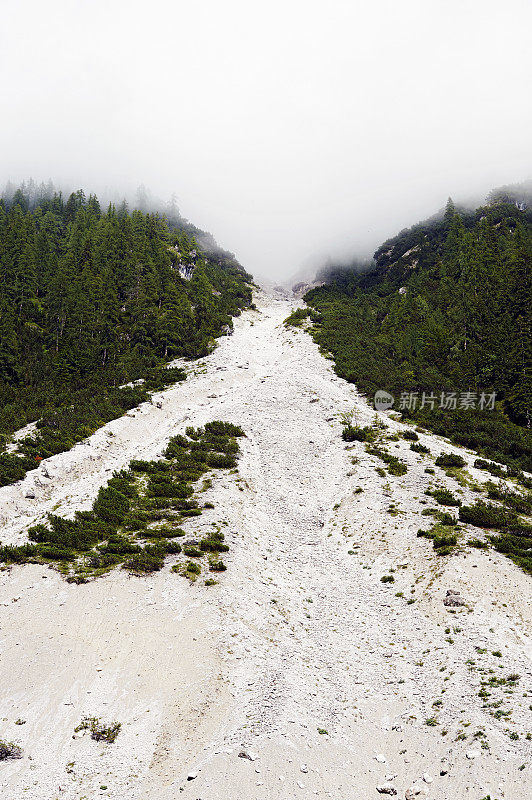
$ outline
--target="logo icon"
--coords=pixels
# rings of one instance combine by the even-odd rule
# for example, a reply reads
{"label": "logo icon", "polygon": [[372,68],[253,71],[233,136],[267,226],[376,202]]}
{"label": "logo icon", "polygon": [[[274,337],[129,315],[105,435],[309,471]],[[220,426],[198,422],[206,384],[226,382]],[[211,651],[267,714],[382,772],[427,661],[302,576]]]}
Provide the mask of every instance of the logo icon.
{"label": "logo icon", "polygon": [[377,411],[384,411],[392,407],[394,403],[394,397],[389,393],[383,390],[378,390],[374,396],[374,406]]}

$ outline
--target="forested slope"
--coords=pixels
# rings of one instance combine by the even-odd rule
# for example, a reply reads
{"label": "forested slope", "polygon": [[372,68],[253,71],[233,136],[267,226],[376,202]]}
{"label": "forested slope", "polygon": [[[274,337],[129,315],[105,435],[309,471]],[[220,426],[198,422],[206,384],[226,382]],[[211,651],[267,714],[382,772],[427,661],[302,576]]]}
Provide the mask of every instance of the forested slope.
{"label": "forested slope", "polygon": [[[486,205],[474,211],[458,211],[450,200],[444,213],[400,233],[377,249],[372,265],[359,272],[354,266],[334,269],[323,276],[326,284],[309,292],[304,299],[313,310],[313,334],[317,342],[334,356],[337,372],[369,395],[382,388],[395,396],[395,408],[463,444],[517,468],[532,470],[532,339],[531,324],[532,292],[532,211],[522,186],[518,192],[507,187],[491,195]],[[489,402],[496,392],[495,407]]]}
{"label": "forested slope", "polygon": [[[250,279],[231,254],[217,248],[203,249],[195,238],[196,231],[208,242],[208,237],[175,214],[168,219],[155,212],[128,209],[125,203],[102,210],[96,196],[77,191],[66,200],[51,187],[31,196],[22,188],[0,201],[0,425],[3,449],[10,433],[36,420],[38,432],[18,446],[18,452],[0,454],[0,485],[13,482],[47,456],[67,449],[103,424],[149,397],[149,391],[185,377],[182,370],[163,370],[165,362],[177,357],[197,358],[211,350],[214,338],[232,327],[232,318],[251,302]],[[142,386],[123,386],[143,378]]]}

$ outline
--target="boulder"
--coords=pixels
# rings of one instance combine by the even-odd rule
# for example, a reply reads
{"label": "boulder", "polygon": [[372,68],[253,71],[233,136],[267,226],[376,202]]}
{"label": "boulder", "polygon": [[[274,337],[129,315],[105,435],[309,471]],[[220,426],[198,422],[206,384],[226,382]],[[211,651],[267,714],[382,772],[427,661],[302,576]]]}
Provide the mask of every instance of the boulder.
{"label": "boulder", "polygon": [[449,607],[460,607],[466,605],[466,601],[461,597],[460,593],[454,590],[447,590],[446,596],[443,601],[444,606]]}

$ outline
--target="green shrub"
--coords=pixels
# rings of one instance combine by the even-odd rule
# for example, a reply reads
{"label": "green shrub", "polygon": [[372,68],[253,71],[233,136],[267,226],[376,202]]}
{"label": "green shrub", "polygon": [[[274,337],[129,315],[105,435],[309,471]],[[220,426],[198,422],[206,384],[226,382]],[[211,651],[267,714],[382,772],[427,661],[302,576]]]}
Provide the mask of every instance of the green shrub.
{"label": "green shrub", "polygon": [[21,747],[12,742],[7,742],[0,739],[0,761],[12,759],[19,759],[23,757],[23,752]]}
{"label": "green shrub", "polygon": [[449,555],[458,542],[458,538],[456,531],[453,527],[438,523],[428,530],[418,529],[417,536],[432,540],[434,549],[438,555]]}
{"label": "green shrub", "polygon": [[419,443],[412,443],[410,446],[410,450],[411,450],[420,454],[429,454],[431,450],[427,447]]}
{"label": "green shrub", "polygon": [[345,425],[342,434],[342,440],[349,442],[354,441],[369,442],[373,442],[376,435],[374,429],[368,426],[365,427]]}
{"label": "green shrub", "polygon": [[303,323],[311,314],[311,310],[308,308],[297,308],[291,312],[284,322],[284,325],[287,326],[300,327]]}
{"label": "green shrub", "polygon": [[205,462],[211,468],[221,469],[220,468],[230,469],[235,467],[237,462],[235,457],[233,455],[210,452],[206,454]]}
{"label": "green shrub", "polygon": [[512,512],[495,505],[489,504],[482,501],[477,501],[474,505],[466,506],[462,506],[459,511],[459,517],[462,522],[468,523],[478,527],[491,528],[499,528],[503,529],[517,523],[517,516]]}
{"label": "green shrub", "polygon": [[389,473],[396,476],[399,476],[407,473],[407,465],[400,459],[381,448],[377,446],[366,446],[366,449],[369,454],[377,457],[387,464],[387,468]]}
{"label": "green shrub", "polygon": [[105,488],[100,488],[96,500],[93,505],[94,512],[97,516],[106,521],[112,523],[119,523],[123,521],[129,511],[130,503],[128,498],[110,485]]}
{"label": "green shrub", "polygon": [[184,555],[191,558],[198,558],[202,556],[203,552],[195,546],[191,545],[183,545],[183,551]]}
{"label": "green shrub", "polygon": [[8,545],[0,546],[0,563],[13,564],[22,564],[34,560],[38,554],[38,549],[36,545],[24,544],[25,545],[15,546]]}
{"label": "green shrub", "polygon": [[126,537],[119,535],[111,535],[106,542],[99,545],[98,549],[100,553],[104,553],[120,555],[136,553],[140,551],[140,546]]}
{"label": "green shrub", "polygon": [[143,549],[123,564],[123,568],[128,570],[134,574],[146,574],[161,570],[164,564],[164,558],[162,555],[150,553]]}
{"label": "green shrub", "polygon": [[435,509],[433,515],[442,525],[449,526],[453,526],[457,525],[457,520],[452,514]]}
{"label": "green shrub", "polygon": [[237,438],[241,437],[245,437],[245,433],[241,427],[228,422],[215,420],[205,424],[204,428],[205,434],[218,436],[233,437]]}
{"label": "green shrub", "polygon": [[407,431],[403,431],[402,435],[404,439],[414,441],[412,442],[417,442],[419,438],[417,433],[413,431],[409,430],[405,430]]}
{"label": "green shrub", "polygon": [[498,485],[490,481],[485,484],[485,488],[487,492],[489,499],[497,500],[519,513],[529,515],[532,513],[532,495],[512,492],[503,481]]}
{"label": "green shrub", "polygon": [[445,468],[450,468],[454,467],[459,468],[466,466],[466,462],[461,456],[454,454],[440,454],[436,459],[435,464],[440,467]]}
{"label": "green shrub", "polygon": [[96,741],[104,741],[108,743],[113,743],[116,739],[121,729],[121,723],[116,722],[109,725],[102,724],[99,719],[94,717],[84,717],[79,725],[75,728],[75,732],[86,730],[90,731],[91,738]]}
{"label": "green shrub", "polygon": [[450,490],[444,488],[440,489],[425,490],[425,494],[432,496],[436,500],[438,504],[446,506],[452,506],[457,507],[462,505],[461,500],[455,497]]}
{"label": "green shrub", "polygon": [[493,475],[499,477],[503,477],[505,474],[505,470],[499,465],[493,462],[488,461],[481,459],[476,459],[473,465],[475,468],[485,470],[489,472]]}
{"label": "green shrub", "polygon": [[210,561],[209,562],[209,569],[212,571],[218,572],[225,571],[227,568],[223,561],[219,560],[212,560]]}

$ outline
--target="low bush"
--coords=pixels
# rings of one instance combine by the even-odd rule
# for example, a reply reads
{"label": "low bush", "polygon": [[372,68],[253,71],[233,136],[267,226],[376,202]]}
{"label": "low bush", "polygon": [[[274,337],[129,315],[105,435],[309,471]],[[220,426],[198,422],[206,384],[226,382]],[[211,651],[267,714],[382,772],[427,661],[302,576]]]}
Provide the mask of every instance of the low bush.
{"label": "low bush", "polygon": [[475,468],[485,470],[489,472],[493,475],[497,477],[503,477],[507,472],[499,465],[493,462],[488,461],[481,459],[476,459],[473,465]]}
{"label": "low bush", "polygon": [[487,492],[489,499],[499,501],[508,507],[521,514],[532,515],[532,494],[523,494],[511,491],[506,484],[502,480],[498,485],[488,480],[484,487]]}
{"label": "low bush", "polygon": [[95,514],[106,522],[115,523],[119,523],[123,521],[129,511],[130,503],[128,498],[118,490],[109,485],[99,490],[97,498],[93,505],[93,509]]}
{"label": "low bush", "polygon": [[462,522],[468,523],[478,527],[489,528],[497,528],[504,529],[517,523],[517,515],[513,512],[483,501],[477,501],[474,505],[466,506],[462,506],[459,511],[459,517]]}
{"label": "low bush", "polygon": [[183,545],[183,551],[184,555],[190,558],[200,558],[204,554],[202,550],[198,549],[195,545]]}
{"label": "low bush", "polygon": [[441,523],[436,523],[431,529],[427,530],[419,529],[416,536],[429,539],[433,542],[433,546],[437,554],[443,556],[451,553],[458,542],[458,536],[454,527],[445,525]]}
{"label": "low bush", "polygon": [[410,446],[410,450],[416,452],[420,454],[430,454],[430,449],[427,447],[419,443],[412,443]]}
{"label": "low bush", "polygon": [[469,546],[478,549],[488,549],[489,547],[488,543],[485,541],[477,539],[469,539],[467,543],[468,545]]}
{"label": "low bush", "polygon": [[75,729],[75,733],[84,730],[89,730],[92,739],[96,741],[104,741],[108,743],[113,743],[116,739],[121,729],[121,723],[115,722],[109,725],[103,724],[98,718],[92,717],[84,717],[79,725]]}
{"label": "low bush", "polygon": [[368,426],[362,427],[350,425],[345,425],[342,434],[342,440],[349,442],[354,441],[369,442],[373,442],[376,436],[374,429]]}
{"label": "low bush", "polygon": [[436,459],[435,464],[440,467],[445,468],[454,468],[452,467],[460,468],[465,466],[466,462],[461,456],[454,454],[440,454]]}
{"label": "low bush", "polygon": [[223,561],[219,560],[210,560],[209,563],[209,568],[211,571],[218,572],[225,571],[227,568]]}
{"label": "low bush", "polygon": [[23,752],[21,747],[12,742],[7,742],[3,740],[0,740],[0,761],[12,759],[19,759],[23,757]]}
{"label": "low bush", "polygon": [[437,503],[444,506],[455,507],[461,506],[461,500],[455,497],[450,490],[443,488],[438,489],[430,489],[425,491],[425,494],[433,497]]}
{"label": "low bush", "polygon": [[389,473],[395,476],[400,476],[407,473],[407,465],[402,460],[383,449],[377,446],[371,447],[367,446],[366,449],[368,453],[381,459],[386,464]]}
{"label": "low bush", "polygon": [[286,326],[301,327],[304,321],[311,316],[311,309],[307,308],[297,308],[285,319],[284,324]]}
{"label": "low bush", "polygon": [[238,438],[246,435],[244,431],[240,426],[227,422],[215,420],[205,424],[204,429],[204,433],[210,436],[212,435]]}
{"label": "low bush", "polygon": [[144,548],[123,564],[123,568],[126,569],[135,574],[146,574],[160,570],[164,565],[164,555],[148,553]]}

